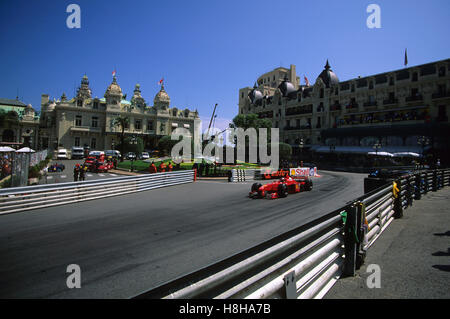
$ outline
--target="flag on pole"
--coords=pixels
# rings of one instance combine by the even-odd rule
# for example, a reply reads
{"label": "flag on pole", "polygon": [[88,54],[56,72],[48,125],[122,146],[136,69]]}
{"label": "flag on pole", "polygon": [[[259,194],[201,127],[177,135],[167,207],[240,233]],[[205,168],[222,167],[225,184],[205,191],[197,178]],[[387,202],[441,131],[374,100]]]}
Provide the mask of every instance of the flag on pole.
{"label": "flag on pole", "polygon": [[116,74],[116,70],[115,69],[112,73],[113,78]]}
{"label": "flag on pole", "polygon": [[407,53],[407,49],[405,49],[404,66],[405,64],[405,67],[408,63]]}
{"label": "flag on pole", "polygon": [[160,85],[163,83],[164,79],[163,77],[158,83]]}
{"label": "flag on pole", "polygon": [[310,84],[306,76],[304,76],[304,79],[307,87],[308,86],[309,88]]}

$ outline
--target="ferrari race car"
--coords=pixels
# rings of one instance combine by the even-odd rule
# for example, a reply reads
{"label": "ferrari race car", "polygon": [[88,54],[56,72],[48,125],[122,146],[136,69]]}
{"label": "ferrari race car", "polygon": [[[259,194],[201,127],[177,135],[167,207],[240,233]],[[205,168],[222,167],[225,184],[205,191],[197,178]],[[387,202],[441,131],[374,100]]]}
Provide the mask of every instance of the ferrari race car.
{"label": "ferrari race car", "polygon": [[249,193],[249,198],[264,198],[273,199],[286,197],[289,193],[291,194],[298,193],[304,191],[308,191],[312,190],[313,185],[312,180],[308,177],[301,177],[294,179],[290,176],[286,176],[277,181],[263,185],[258,183],[253,184]]}

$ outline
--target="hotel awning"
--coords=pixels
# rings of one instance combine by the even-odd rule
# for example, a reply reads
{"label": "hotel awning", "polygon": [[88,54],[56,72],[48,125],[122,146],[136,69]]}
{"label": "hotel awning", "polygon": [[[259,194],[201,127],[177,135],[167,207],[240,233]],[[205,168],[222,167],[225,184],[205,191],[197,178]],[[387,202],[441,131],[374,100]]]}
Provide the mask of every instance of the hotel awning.
{"label": "hotel awning", "polygon": [[[366,146],[336,146],[332,149],[328,146],[321,146],[313,150],[318,153],[337,153],[360,154],[367,154],[370,152],[375,152],[374,147]],[[422,147],[418,146],[382,146],[378,151],[378,153],[384,152],[393,154],[396,153],[402,153],[411,152],[419,154],[423,153],[422,152]]]}

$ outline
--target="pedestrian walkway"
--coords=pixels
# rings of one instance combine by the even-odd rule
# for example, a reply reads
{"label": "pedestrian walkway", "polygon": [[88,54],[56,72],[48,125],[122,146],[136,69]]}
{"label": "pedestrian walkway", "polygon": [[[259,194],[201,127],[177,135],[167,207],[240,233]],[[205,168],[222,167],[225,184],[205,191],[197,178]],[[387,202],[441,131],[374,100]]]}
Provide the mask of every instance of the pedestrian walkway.
{"label": "pedestrian walkway", "polygon": [[[436,192],[430,192],[420,200],[414,201],[413,206],[405,210],[403,218],[394,220],[368,251],[365,263],[358,272],[357,276],[340,279],[326,295],[325,299],[359,298],[366,299],[378,298],[382,299],[399,298],[405,299],[422,298],[428,299],[441,298],[450,299],[450,211],[449,207],[450,197],[450,188],[447,187]],[[370,264],[377,264],[380,268],[380,288],[368,288],[367,281],[374,283],[374,271],[366,272]]]}

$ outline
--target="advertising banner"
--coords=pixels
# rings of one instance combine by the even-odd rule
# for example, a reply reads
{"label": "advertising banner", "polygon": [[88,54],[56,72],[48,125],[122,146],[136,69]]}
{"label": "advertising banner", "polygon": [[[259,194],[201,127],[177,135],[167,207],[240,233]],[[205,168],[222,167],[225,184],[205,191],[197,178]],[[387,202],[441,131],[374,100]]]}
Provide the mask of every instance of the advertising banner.
{"label": "advertising banner", "polygon": [[289,174],[291,176],[317,176],[317,167],[303,167],[299,168],[291,168]]}

